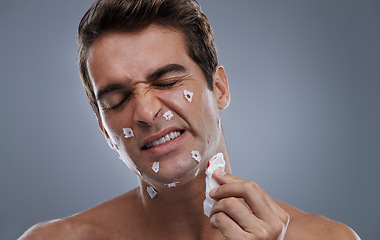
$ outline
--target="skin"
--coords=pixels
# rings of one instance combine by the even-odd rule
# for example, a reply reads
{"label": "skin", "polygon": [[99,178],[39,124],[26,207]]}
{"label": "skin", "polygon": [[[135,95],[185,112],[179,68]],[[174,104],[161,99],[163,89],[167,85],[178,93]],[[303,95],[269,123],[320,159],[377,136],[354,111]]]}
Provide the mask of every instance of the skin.
{"label": "skin", "polygon": [[[273,199],[255,182],[244,180],[232,175],[223,133],[219,126],[219,111],[227,107],[230,100],[227,78],[223,66],[217,66],[214,72],[214,91],[209,91],[202,71],[188,55],[182,33],[174,29],[152,25],[137,33],[112,32],[102,37],[92,46],[88,61],[89,70],[100,108],[99,126],[110,145],[116,149],[133,171],[139,174],[139,187],[95,207],[70,217],[38,224],[27,231],[20,239],[199,239],[277,239],[290,217],[285,239],[359,239],[351,229],[344,225],[317,215],[308,214],[282,202]],[[226,172],[216,171],[213,176],[221,186],[209,193],[217,201],[212,210],[210,219],[203,214],[203,204],[205,188],[205,176],[204,172],[208,159],[218,152],[223,152],[226,162]],[[181,131],[182,135],[174,140],[150,149],[144,149],[144,145],[173,130]],[[191,158],[191,150],[198,150],[203,158],[199,163]],[[145,190],[147,186],[153,186],[159,194],[152,199]],[[187,102],[183,94],[183,89],[194,93],[192,103]],[[135,136],[131,138],[124,138],[123,128],[132,128]],[[170,109],[174,116],[169,122],[163,118],[163,114]],[[161,164],[157,174],[152,169],[152,164],[156,161]],[[164,184],[180,182],[176,187],[170,188]],[[158,75],[161,69],[167,70],[169,65],[170,70]],[[114,89],[104,94],[104,89],[110,90],[112,85]],[[200,168],[199,175],[194,174]]]}

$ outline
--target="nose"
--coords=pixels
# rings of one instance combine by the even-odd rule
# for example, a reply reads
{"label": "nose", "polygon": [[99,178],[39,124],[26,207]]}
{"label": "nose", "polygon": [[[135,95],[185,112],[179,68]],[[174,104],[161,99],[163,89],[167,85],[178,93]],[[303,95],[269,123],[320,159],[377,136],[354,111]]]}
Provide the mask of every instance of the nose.
{"label": "nose", "polygon": [[134,121],[141,125],[146,126],[152,126],[157,122],[159,115],[161,111],[161,103],[159,99],[155,96],[153,92],[149,90],[145,90],[135,94],[135,102]]}

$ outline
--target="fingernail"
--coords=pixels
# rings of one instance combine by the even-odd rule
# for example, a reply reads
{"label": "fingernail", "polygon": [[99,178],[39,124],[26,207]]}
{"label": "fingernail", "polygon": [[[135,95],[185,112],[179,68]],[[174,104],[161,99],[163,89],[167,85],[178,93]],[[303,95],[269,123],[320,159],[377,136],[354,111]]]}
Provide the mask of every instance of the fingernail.
{"label": "fingernail", "polygon": [[210,195],[214,195],[214,194],[217,190],[219,188],[214,188],[211,190],[210,191],[209,195],[212,196]]}
{"label": "fingernail", "polygon": [[226,171],[225,173],[222,169],[216,169],[214,172],[215,174],[219,176],[223,176],[226,175]]}

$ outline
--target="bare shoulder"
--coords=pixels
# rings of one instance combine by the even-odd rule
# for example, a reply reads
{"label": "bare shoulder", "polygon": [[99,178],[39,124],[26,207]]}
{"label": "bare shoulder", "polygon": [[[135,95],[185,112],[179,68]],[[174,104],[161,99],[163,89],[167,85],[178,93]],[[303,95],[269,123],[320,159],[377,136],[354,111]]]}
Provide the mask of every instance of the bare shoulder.
{"label": "bare shoulder", "polygon": [[126,213],[133,214],[133,204],[127,204],[133,194],[129,192],[87,210],[66,218],[49,221],[36,224],[25,232],[18,240],[43,240],[47,239],[52,240],[70,239],[74,240],[87,239],[118,239],[122,233],[120,226],[128,226],[128,218],[125,217]]}
{"label": "bare shoulder", "polygon": [[18,240],[42,240],[53,239],[57,240],[62,239],[79,239],[74,236],[78,236],[77,232],[75,231],[75,227],[66,219],[56,219],[58,220],[53,220],[46,222],[39,223],[33,226],[24,233]]}
{"label": "bare shoulder", "polygon": [[287,211],[290,216],[290,221],[286,235],[286,239],[308,239],[312,240],[317,239],[327,239],[336,240],[334,239],[360,240],[359,236],[349,227],[343,224],[329,219],[320,215],[312,214],[304,212],[290,205],[280,201],[275,200],[278,205],[286,211]]}

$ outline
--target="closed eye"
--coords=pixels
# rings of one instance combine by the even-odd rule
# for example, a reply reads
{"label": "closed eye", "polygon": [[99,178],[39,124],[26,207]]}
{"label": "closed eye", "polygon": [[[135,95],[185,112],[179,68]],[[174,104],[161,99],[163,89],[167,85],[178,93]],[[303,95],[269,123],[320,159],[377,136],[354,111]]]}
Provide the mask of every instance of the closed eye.
{"label": "closed eye", "polygon": [[111,93],[106,94],[99,103],[103,110],[114,110],[118,109],[124,105],[131,97],[133,95],[131,92],[127,91],[119,90],[121,91],[115,91]]}
{"label": "closed eye", "polygon": [[109,107],[109,109],[114,110],[118,109],[119,108],[123,105],[125,101],[129,99],[129,97],[126,97],[123,99],[117,104],[113,106]]}
{"label": "closed eye", "polygon": [[179,86],[180,80],[172,80],[170,81],[158,81],[154,83],[151,84],[152,87],[159,89],[166,89],[177,86],[178,84]]}

